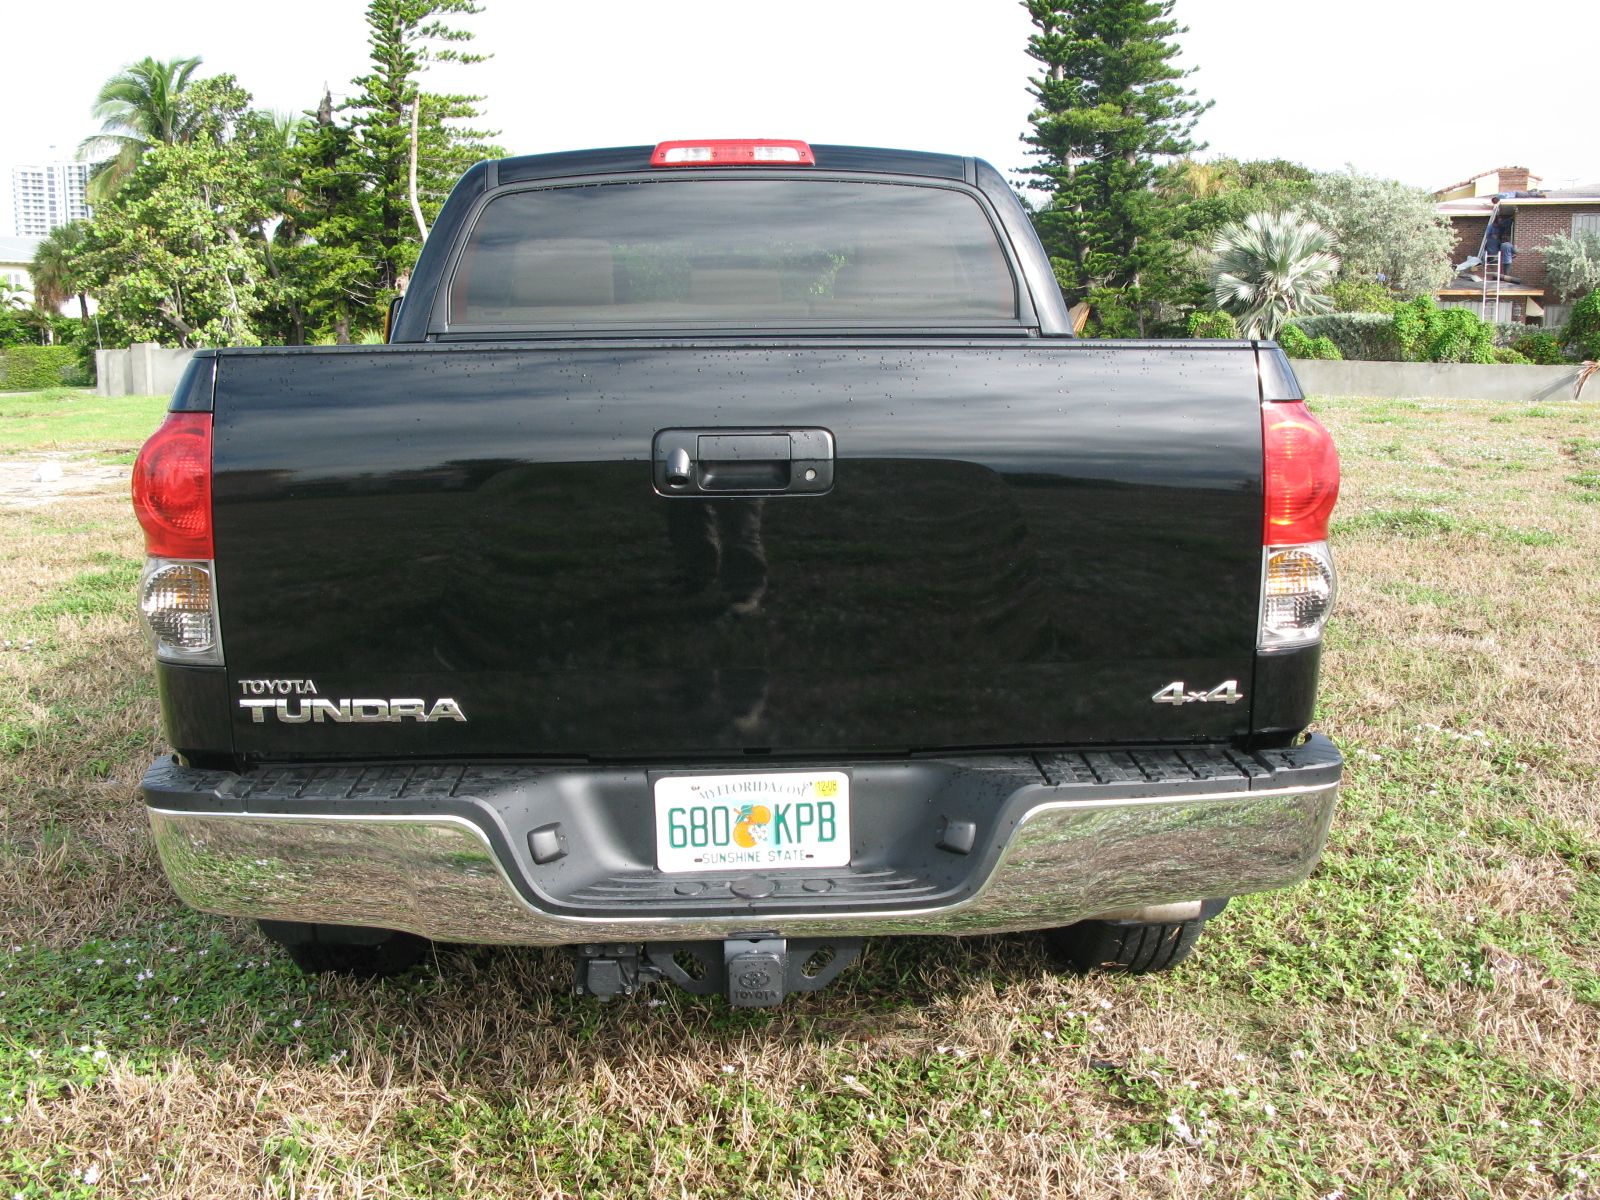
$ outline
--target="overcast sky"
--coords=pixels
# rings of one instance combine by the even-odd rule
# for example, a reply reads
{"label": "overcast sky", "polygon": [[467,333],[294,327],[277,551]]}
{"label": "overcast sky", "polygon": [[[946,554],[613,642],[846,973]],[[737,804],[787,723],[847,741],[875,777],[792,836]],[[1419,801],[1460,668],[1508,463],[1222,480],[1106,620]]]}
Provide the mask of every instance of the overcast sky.
{"label": "overcast sky", "polygon": [[[1029,111],[1026,12],[1011,0],[820,0],[780,5],[754,0],[615,0],[611,3],[485,0],[486,12],[465,22],[492,60],[469,69],[437,69],[428,86],[484,93],[488,123],[511,154],[646,142],[678,137],[760,135],[977,154],[1010,173],[1027,161],[1018,139]],[[1319,169],[1355,167],[1433,189],[1498,165],[1527,164],[1551,186],[1600,180],[1600,138],[1594,134],[1594,47],[1600,39],[1600,4],[1593,0],[1543,0],[1511,23],[1505,3],[1463,0],[1444,6],[1412,0],[1348,0],[1336,5],[1279,0],[1178,0],[1184,63],[1199,68],[1192,85],[1216,104],[1198,127],[1210,155],[1289,158]],[[5,81],[12,116],[0,125],[0,233],[10,233],[10,165],[70,154],[94,128],[87,111],[100,82],[130,60],[200,54],[206,73],[233,71],[261,106],[295,111],[313,107],[325,81],[341,97],[364,65],[366,46],[361,0],[275,0],[267,6],[203,0],[75,0],[70,4],[7,4]]]}

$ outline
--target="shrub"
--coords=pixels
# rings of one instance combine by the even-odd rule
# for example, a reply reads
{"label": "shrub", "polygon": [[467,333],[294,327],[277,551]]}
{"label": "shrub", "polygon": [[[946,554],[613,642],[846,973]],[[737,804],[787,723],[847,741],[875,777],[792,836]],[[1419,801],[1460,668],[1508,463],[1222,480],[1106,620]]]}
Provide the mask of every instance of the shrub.
{"label": "shrub", "polygon": [[1335,313],[1393,314],[1398,302],[1386,286],[1374,280],[1350,279],[1340,279],[1327,289],[1327,296],[1333,303]]}
{"label": "shrub", "polygon": [[1240,337],[1239,327],[1232,314],[1222,311],[1213,310],[1203,311],[1198,310],[1190,314],[1188,325],[1188,336],[1196,338],[1211,338],[1236,339]]}
{"label": "shrub", "polygon": [[1600,361],[1600,289],[1591,292],[1574,305],[1563,335],[1563,341],[1567,346],[1575,348],[1582,359]]}
{"label": "shrub", "polygon": [[1278,332],[1276,340],[1289,358],[1308,359],[1314,357],[1311,340],[1296,323],[1285,323]]}
{"label": "shrub", "polygon": [[1402,361],[1421,361],[1425,359],[1429,336],[1428,332],[1429,322],[1437,316],[1439,311],[1432,297],[1424,295],[1397,307],[1392,320],[1392,333]]}
{"label": "shrub", "polygon": [[1400,361],[1402,356],[1394,335],[1394,321],[1392,316],[1374,312],[1343,312],[1302,318],[1297,322],[1306,334],[1313,338],[1326,338],[1334,344],[1344,359],[1360,361]]}
{"label": "shrub", "polygon": [[1513,348],[1530,362],[1543,365],[1560,365],[1566,361],[1562,352],[1560,340],[1552,334],[1540,332],[1526,335],[1516,341]]}
{"label": "shrub", "polygon": [[78,384],[81,371],[77,349],[72,346],[55,345],[51,346],[20,346],[0,350],[0,391],[23,391]]}
{"label": "shrub", "polygon": [[1494,359],[1493,331],[1491,326],[1467,308],[1452,308],[1439,311],[1428,324],[1426,346],[1426,361],[1437,363],[1492,363]]}
{"label": "shrub", "polygon": [[1498,364],[1521,365],[1532,363],[1529,358],[1513,349],[1504,347],[1497,347],[1492,352],[1494,362]]}
{"label": "shrub", "polygon": [[1393,335],[1405,361],[1491,364],[1494,360],[1495,327],[1467,308],[1440,309],[1430,297],[1423,296],[1398,306],[1393,318]]}
{"label": "shrub", "polygon": [[1287,323],[1280,329],[1277,340],[1284,351],[1290,358],[1336,360],[1343,357],[1335,344],[1326,336],[1311,338],[1298,324]]}

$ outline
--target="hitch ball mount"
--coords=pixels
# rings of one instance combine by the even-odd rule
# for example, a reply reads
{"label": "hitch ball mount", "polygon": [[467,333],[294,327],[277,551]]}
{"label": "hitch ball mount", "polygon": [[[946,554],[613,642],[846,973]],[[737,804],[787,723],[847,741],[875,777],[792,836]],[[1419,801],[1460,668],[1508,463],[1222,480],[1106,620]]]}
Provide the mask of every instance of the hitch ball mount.
{"label": "hitch ball mount", "polygon": [[576,947],[574,993],[604,1000],[631,995],[648,983],[665,980],[697,995],[723,994],[734,1007],[767,1007],[777,1005],[790,993],[816,991],[831,982],[860,955],[861,939],[824,938],[790,939],[764,935],[718,941],[671,942],[639,944],[589,944]]}

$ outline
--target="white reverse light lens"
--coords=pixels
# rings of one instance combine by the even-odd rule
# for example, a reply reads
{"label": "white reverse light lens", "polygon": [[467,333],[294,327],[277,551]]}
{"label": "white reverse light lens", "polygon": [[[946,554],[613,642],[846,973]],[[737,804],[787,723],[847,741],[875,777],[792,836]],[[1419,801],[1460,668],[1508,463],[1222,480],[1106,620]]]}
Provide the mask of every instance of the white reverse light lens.
{"label": "white reverse light lens", "polygon": [[140,611],[150,632],[156,641],[158,657],[169,661],[220,664],[222,659],[210,562],[151,559],[147,563],[140,588]]}
{"label": "white reverse light lens", "polygon": [[1337,592],[1336,574],[1327,544],[1320,541],[1302,545],[1265,548],[1258,650],[1269,650],[1308,645],[1319,640]]}
{"label": "white reverse light lens", "polygon": [[670,163],[707,162],[712,161],[713,151],[711,147],[705,146],[695,147],[676,147],[666,150],[663,156],[663,162]]}

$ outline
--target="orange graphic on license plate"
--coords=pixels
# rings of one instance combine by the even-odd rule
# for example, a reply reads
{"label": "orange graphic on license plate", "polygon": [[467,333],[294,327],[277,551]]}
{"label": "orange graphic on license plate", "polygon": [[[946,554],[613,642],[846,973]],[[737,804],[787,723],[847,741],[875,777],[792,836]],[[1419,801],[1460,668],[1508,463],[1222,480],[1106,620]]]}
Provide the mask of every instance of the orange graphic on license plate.
{"label": "orange graphic on license plate", "polygon": [[766,805],[745,805],[741,810],[733,830],[733,839],[739,845],[746,848],[752,848],[767,841],[770,834],[769,824],[772,818],[772,812]]}

